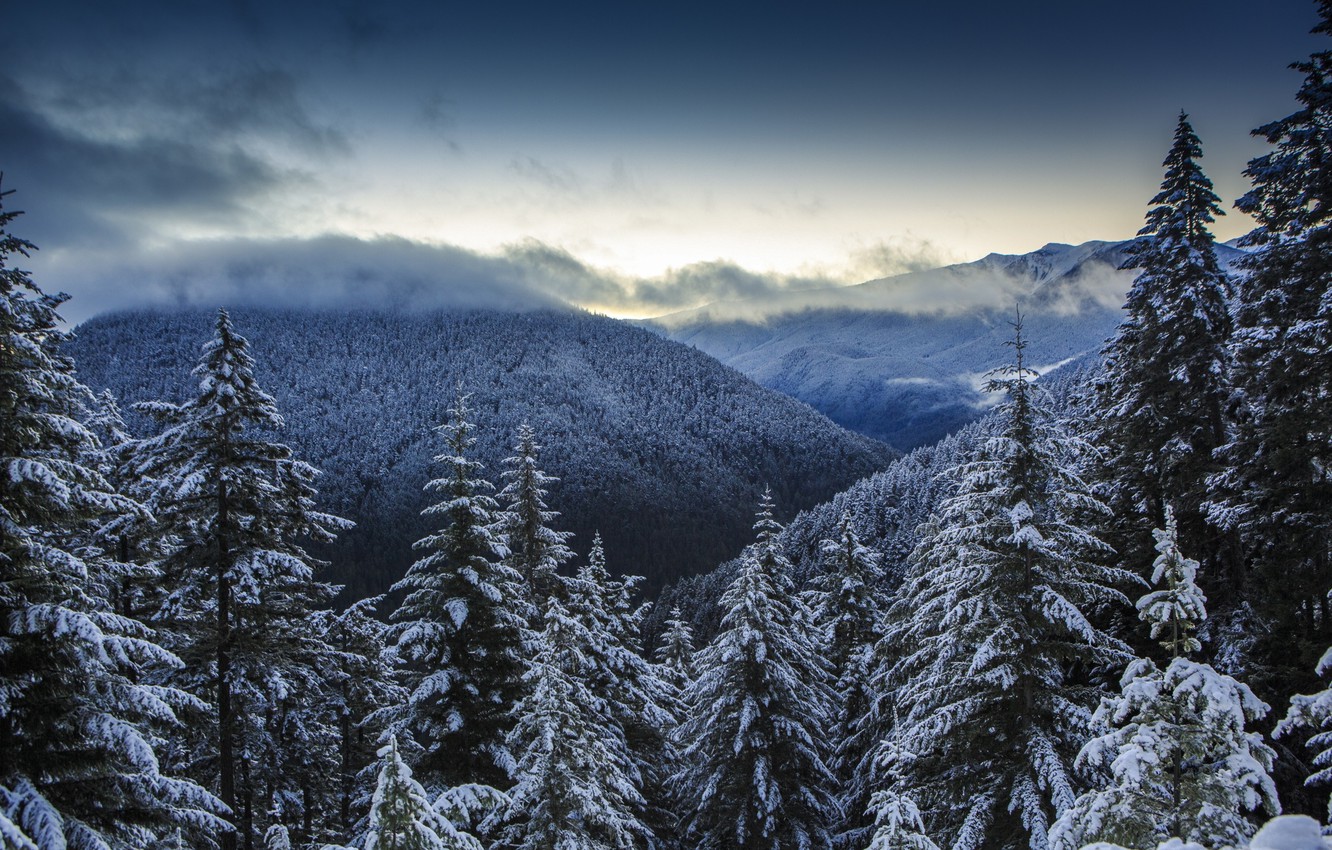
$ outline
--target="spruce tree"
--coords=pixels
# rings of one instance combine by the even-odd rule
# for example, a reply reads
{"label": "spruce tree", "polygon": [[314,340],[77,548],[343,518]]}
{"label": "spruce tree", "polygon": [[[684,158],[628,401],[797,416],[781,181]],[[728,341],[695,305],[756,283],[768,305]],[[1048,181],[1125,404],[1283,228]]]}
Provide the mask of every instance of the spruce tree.
{"label": "spruce tree", "polygon": [[1230,332],[1229,280],[1218,264],[1209,226],[1222,211],[1211,183],[1199,166],[1202,147],[1185,113],[1180,114],[1170,152],[1164,161],[1165,177],[1122,268],[1139,270],[1125,303],[1125,319],[1104,352],[1106,377],[1100,388],[1100,408],[1096,441],[1112,483],[1109,501],[1114,511],[1116,548],[1128,562],[1145,562],[1152,542],[1142,530],[1159,523],[1167,501],[1174,506],[1182,538],[1191,551],[1205,553],[1202,579],[1212,596],[1232,595],[1238,584],[1238,561],[1225,537],[1206,525],[1203,514],[1207,476],[1216,470],[1212,453],[1226,440],[1224,409],[1228,395],[1226,346]]}
{"label": "spruce tree", "polygon": [[[1244,661],[1247,680],[1264,696],[1284,702],[1291,694],[1318,686],[1313,672],[1321,652],[1332,642],[1332,617],[1328,616],[1326,593],[1332,582],[1332,442],[1332,239],[1332,138],[1325,130],[1332,121],[1332,51],[1322,50],[1291,66],[1306,76],[1296,96],[1299,107],[1293,114],[1253,131],[1276,149],[1250,161],[1246,171],[1253,188],[1236,203],[1240,210],[1253,216],[1258,226],[1242,240],[1250,250],[1242,263],[1231,350],[1235,395],[1233,436],[1218,453],[1225,466],[1216,476],[1212,520],[1240,535],[1247,569],[1245,598],[1255,618],[1245,629],[1253,642]],[[1332,1],[1320,0],[1316,35],[1332,36]]]}
{"label": "spruce tree", "polygon": [[1020,318],[1015,327],[1015,364],[995,371],[987,388],[1007,395],[998,412],[1002,430],[985,443],[978,458],[953,470],[959,492],[944,503],[913,554],[906,579],[893,606],[883,644],[899,648],[900,656],[891,673],[900,711],[899,742],[916,755],[905,771],[904,790],[927,811],[927,824],[956,849],[1045,847],[1049,824],[1075,801],[1076,791],[1070,762],[1088,735],[1094,690],[1079,683],[1076,670],[1121,659],[1127,649],[1096,626],[1090,617],[1098,608],[1128,601],[1113,586],[1133,581],[1127,572],[1102,565],[1108,548],[1086,528],[1105,511],[1075,470],[1074,441],[1046,415],[1024,359]]}
{"label": "spruce tree", "polygon": [[[303,549],[307,542],[325,543],[351,523],[315,509],[314,468],[294,458],[290,449],[269,439],[283,424],[272,397],[257,386],[248,342],[235,331],[227,311],[220,310],[214,338],[205,345],[194,374],[199,380],[197,394],[182,404],[151,402],[138,406],[164,423],[164,431],[143,443],[137,459],[137,473],[154,481],[150,504],[172,545],[159,563],[165,589],[154,617],[168,647],[182,658],[183,668],[159,670],[159,679],[193,694],[205,708],[175,760],[201,783],[211,786],[227,806],[246,846],[254,846],[274,816],[298,828],[306,816],[282,805],[283,786],[314,782],[336,762],[323,749],[335,740],[325,729],[288,729],[291,709],[312,710],[324,701],[322,672],[333,667],[333,652],[309,624],[314,611],[330,602],[336,588],[315,578],[319,563]],[[223,835],[224,847],[235,847],[235,834]]]}
{"label": "spruce tree", "polygon": [[1099,787],[1082,795],[1051,829],[1053,850],[1075,850],[1091,842],[1107,842],[1138,850],[1150,850],[1171,837],[1214,847],[1243,847],[1255,829],[1248,816],[1260,807],[1273,815],[1281,813],[1270,772],[1275,755],[1258,734],[1246,731],[1246,726],[1263,718],[1269,710],[1248,687],[1188,657],[1202,648],[1194,634],[1206,617],[1205,598],[1195,582],[1199,564],[1181,554],[1173,512],[1167,506],[1165,528],[1155,530],[1158,555],[1153,568],[1153,583],[1164,587],[1147,594],[1137,603],[1141,618],[1150,625],[1151,635],[1172,657],[1164,672],[1148,659],[1133,660],[1123,676],[1120,695],[1105,698],[1092,720],[1105,731],[1086,745],[1078,756],[1079,767],[1095,776]]}
{"label": "spruce tree", "polygon": [[[1297,732],[1312,733],[1305,744],[1313,753],[1310,768],[1304,784],[1311,789],[1323,789],[1332,784],[1332,688],[1325,688],[1311,695],[1296,695],[1291,698],[1287,715],[1278,725],[1274,733],[1274,738]],[[1332,648],[1328,649],[1320,661],[1316,671],[1319,676],[1326,677],[1332,669]],[[1327,803],[1327,822],[1332,823],[1332,798]]]}
{"label": "spruce tree", "polygon": [[572,533],[556,531],[549,525],[560,513],[549,509],[545,501],[549,486],[559,480],[545,473],[539,466],[539,456],[543,447],[537,443],[535,431],[529,424],[523,422],[519,427],[513,455],[504,459],[502,476],[506,483],[498,497],[504,508],[500,525],[504,541],[509,551],[506,563],[521,575],[538,610],[548,596],[563,594],[563,582],[558,570],[574,557],[567,543]]}
{"label": "spruce tree", "polygon": [[377,719],[401,741],[414,743],[411,758],[425,784],[435,792],[464,783],[480,783],[499,788],[508,787],[515,763],[504,739],[513,726],[512,710],[522,695],[523,653],[529,615],[519,573],[502,560],[508,552],[496,534],[497,503],[485,492],[491,485],[479,477],[483,466],[469,456],[475,442],[466,395],[460,393],[449,413],[449,423],[438,429],[446,440],[445,452],[434,459],[445,467],[444,475],[426,484],[428,490],[443,494],[444,500],[424,510],[424,515],[442,518],[445,527],[417,542],[416,549],[426,552],[393,588],[406,594],[392,617],[396,641],[394,653],[407,672],[410,694],[402,705],[388,710]]}
{"label": "spruce tree", "polygon": [[145,626],[110,609],[106,589],[118,581],[119,563],[89,546],[99,529],[139,510],[132,502],[115,493],[94,462],[102,448],[84,423],[87,390],[77,382],[72,361],[59,350],[66,337],[57,309],[66,296],[46,295],[14,261],[34,250],[34,245],[11,234],[8,227],[20,213],[2,208],[8,192],[0,191],[0,847],[49,850],[144,847],[179,827],[213,835],[225,829],[220,803],[194,784],[162,775],[156,751],[163,735],[177,729],[176,709],[189,701],[181,693],[141,685],[146,669],[181,663],[156,645]]}
{"label": "spruce tree", "polygon": [[698,678],[684,695],[689,718],[680,729],[685,767],[674,781],[688,812],[684,841],[703,850],[786,850],[827,850],[837,810],[824,736],[830,722],[830,672],[820,653],[810,611],[793,592],[788,563],[778,550],[777,537],[782,527],[773,519],[771,497],[765,491],[755,527],[759,539],[741,557],[739,574],[724,593],[722,631],[697,657]]}
{"label": "spruce tree", "polygon": [[503,843],[517,850],[626,850],[647,844],[652,838],[640,815],[646,805],[622,727],[613,718],[605,699],[597,697],[584,682],[588,649],[596,642],[582,621],[565,609],[556,596],[547,600],[543,628],[536,642],[537,651],[526,676],[530,690],[517,711],[519,720],[509,737],[510,748],[521,754]]}

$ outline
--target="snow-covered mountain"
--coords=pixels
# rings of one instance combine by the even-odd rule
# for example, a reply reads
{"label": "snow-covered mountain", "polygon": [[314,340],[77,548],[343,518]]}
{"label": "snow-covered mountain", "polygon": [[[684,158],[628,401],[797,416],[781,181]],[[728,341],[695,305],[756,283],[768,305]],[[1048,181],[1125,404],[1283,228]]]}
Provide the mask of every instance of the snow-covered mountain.
{"label": "snow-covered mountain", "polygon": [[[469,392],[478,430],[478,456],[494,483],[521,421],[532,423],[545,447],[542,465],[560,479],[548,502],[563,514],[557,526],[575,532],[574,548],[583,553],[599,529],[612,568],[648,576],[650,588],[731,558],[749,541],[753,512],[763,488],[770,485],[785,517],[812,506],[889,463],[895,455],[887,446],[838,427],[806,405],[760,386],[699,352],[619,321],[574,311],[410,313],[235,309],[231,316],[254,350],[258,382],[276,397],[287,426],[280,438],[321,470],[321,506],[358,522],[327,555],[355,598],[383,591],[415,558],[410,544],[433,528],[418,514],[428,501],[421,487],[440,470],[429,460],[443,449],[433,427],[441,423],[459,385]],[[151,399],[182,400],[198,381],[189,377],[201,344],[212,337],[213,311],[193,309],[179,312],[135,312],[102,316],[81,325],[71,346],[82,380],[96,390],[110,388],[123,405]]]}
{"label": "snow-covered mountain", "polygon": [[[989,403],[982,389],[986,371],[1009,361],[1014,310],[1022,307],[1029,364],[1044,372],[1098,351],[1122,319],[1122,304],[1135,272],[1119,270],[1128,242],[1091,242],[1080,245],[1051,244],[1025,255],[992,254],[974,262],[896,276],[849,287],[786,294],[782,298],[717,304],[657,319],[651,325],[670,338],[697,347],[766,386],[807,402],[837,423],[905,450],[934,442],[979,415]],[[1223,264],[1231,264],[1242,252],[1224,244],[1217,249]]]}

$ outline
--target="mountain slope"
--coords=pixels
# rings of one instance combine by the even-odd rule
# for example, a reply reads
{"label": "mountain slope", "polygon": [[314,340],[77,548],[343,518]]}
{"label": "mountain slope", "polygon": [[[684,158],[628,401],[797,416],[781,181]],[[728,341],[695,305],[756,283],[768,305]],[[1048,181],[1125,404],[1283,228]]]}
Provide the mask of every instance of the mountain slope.
{"label": "mountain slope", "polygon": [[[883,279],[845,288],[790,294],[766,301],[719,304],[658,319],[652,325],[669,338],[695,346],[769,387],[805,401],[839,424],[905,450],[932,443],[984,412],[987,401],[982,390],[984,372],[1007,361],[1015,306],[1024,312],[1029,362],[1041,372],[1098,351],[1123,318],[1121,306],[1135,272],[1119,270],[1127,243],[1092,242],[1077,246],[1052,244],[1026,255],[990,255],[975,262]],[[1222,262],[1229,265],[1241,252],[1229,246],[1218,246]]]}
{"label": "mountain slope", "polygon": [[[558,525],[576,533],[576,549],[584,551],[599,528],[613,567],[647,576],[652,587],[732,558],[747,541],[754,506],[765,483],[771,486],[787,516],[817,503],[892,460],[891,449],[843,430],[803,404],[761,387],[697,351],[610,319],[572,312],[352,313],[244,309],[231,312],[238,330],[252,342],[260,384],[275,396],[288,426],[279,437],[321,470],[322,505],[359,523],[328,552],[335,575],[356,597],[384,590],[414,558],[410,545],[430,528],[418,513],[428,503],[421,486],[439,471],[428,460],[442,449],[432,428],[441,422],[458,386],[471,393],[485,473],[496,484],[517,424],[528,420],[544,442],[543,465],[562,481],[551,490],[550,505],[563,513]],[[114,391],[124,406],[151,398],[179,400],[194,386],[189,376],[200,345],[211,337],[212,311],[114,313],[81,325],[70,348],[85,384]]]}

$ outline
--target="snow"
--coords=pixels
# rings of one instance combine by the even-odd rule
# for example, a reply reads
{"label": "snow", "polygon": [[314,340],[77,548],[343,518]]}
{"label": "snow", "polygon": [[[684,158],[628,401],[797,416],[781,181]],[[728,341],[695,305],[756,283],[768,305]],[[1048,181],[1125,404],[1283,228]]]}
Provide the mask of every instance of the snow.
{"label": "snow", "polygon": [[1304,815],[1282,815],[1271,820],[1255,834],[1249,845],[1249,850],[1327,850],[1332,844],[1323,836],[1319,823],[1312,818]]}

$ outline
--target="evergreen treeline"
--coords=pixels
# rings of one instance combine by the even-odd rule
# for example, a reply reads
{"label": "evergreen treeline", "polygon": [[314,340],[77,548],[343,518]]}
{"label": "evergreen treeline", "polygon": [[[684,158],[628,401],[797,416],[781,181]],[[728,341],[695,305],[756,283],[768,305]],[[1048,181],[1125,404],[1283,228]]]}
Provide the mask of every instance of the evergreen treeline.
{"label": "evergreen treeline", "polygon": [[[387,596],[336,609],[319,552],[352,524],[318,507],[317,470],[275,437],[285,427],[279,404],[260,384],[257,355],[223,309],[181,390],[134,409],[156,425],[134,437],[112,396],[93,396],[76,378],[57,307],[17,265],[34,247],[9,232],[17,213],[0,204],[0,849],[15,850],[355,848],[359,850],[881,850],[1243,847],[1282,805],[1324,817],[1332,757],[1332,694],[1318,678],[1332,670],[1332,491],[1332,246],[1322,172],[1332,164],[1332,51],[1295,65],[1306,76],[1297,113],[1260,129],[1275,151],[1250,163],[1253,190],[1239,202],[1258,222],[1239,278],[1219,270],[1209,227],[1221,207],[1199,163],[1203,148],[1183,114],[1129,267],[1139,270],[1120,331],[1107,343],[1100,368],[1041,384],[1026,364],[1021,316],[1014,323],[1011,364],[991,373],[994,413],[937,446],[917,451],[783,529],[770,490],[759,501],[751,544],[726,568],[677,588],[671,613],[650,626],[635,576],[615,577],[616,549],[596,534],[580,557],[558,511],[559,478],[544,471],[545,421],[523,423],[497,465],[482,459],[479,399],[455,384],[436,429],[416,559]],[[1319,33],[1332,36],[1332,0],[1323,0]]]}

